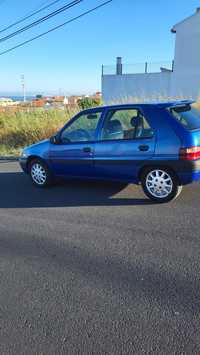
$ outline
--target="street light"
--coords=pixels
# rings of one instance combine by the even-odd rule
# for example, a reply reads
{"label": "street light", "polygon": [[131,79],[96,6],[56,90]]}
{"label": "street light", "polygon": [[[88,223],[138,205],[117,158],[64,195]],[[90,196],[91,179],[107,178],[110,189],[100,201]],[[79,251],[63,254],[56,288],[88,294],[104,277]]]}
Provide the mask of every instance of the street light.
{"label": "street light", "polygon": [[21,82],[23,94],[23,100],[25,104],[26,101],[26,94],[25,81],[25,77],[23,73],[21,76]]}

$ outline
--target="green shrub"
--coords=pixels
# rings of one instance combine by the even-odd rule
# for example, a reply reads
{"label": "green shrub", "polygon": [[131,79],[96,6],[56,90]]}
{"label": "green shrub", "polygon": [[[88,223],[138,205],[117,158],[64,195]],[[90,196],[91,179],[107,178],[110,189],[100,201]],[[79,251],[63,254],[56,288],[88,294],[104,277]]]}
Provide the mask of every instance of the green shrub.
{"label": "green shrub", "polygon": [[79,104],[80,109],[85,110],[83,109],[88,109],[93,107],[100,106],[101,104],[101,100],[99,99],[89,98],[85,97],[87,98],[80,99],[78,102],[78,106]]}

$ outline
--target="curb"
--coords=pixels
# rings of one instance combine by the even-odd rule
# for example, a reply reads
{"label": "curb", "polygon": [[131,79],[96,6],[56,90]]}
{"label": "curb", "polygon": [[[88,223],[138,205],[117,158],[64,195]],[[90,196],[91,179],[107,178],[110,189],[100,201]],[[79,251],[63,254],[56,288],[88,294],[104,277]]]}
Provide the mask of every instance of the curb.
{"label": "curb", "polygon": [[18,161],[19,157],[11,156],[0,156],[0,161]]}

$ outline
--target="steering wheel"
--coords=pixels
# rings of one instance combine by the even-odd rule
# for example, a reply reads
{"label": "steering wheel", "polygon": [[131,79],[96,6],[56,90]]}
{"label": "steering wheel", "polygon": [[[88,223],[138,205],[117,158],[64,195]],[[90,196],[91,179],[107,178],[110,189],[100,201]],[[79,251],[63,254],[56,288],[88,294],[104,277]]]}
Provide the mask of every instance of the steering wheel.
{"label": "steering wheel", "polygon": [[88,132],[89,131],[87,131],[84,129],[78,129],[76,132],[76,134],[80,136],[80,138],[85,138],[86,140],[90,140],[91,138]]}
{"label": "steering wheel", "polygon": [[61,140],[63,143],[67,143],[81,141],[87,141],[91,140],[90,134],[84,129],[77,129],[70,132],[63,132],[65,133],[61,135]]}

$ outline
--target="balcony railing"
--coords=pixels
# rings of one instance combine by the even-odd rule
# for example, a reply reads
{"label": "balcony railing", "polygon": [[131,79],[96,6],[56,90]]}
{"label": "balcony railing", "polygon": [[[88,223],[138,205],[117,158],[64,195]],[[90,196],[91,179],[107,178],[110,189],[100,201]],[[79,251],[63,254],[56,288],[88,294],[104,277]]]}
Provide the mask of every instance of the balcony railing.
{"label": "balcony railing", "polygon": [[174,63],[173,61],[161,61],[159,62],[150,62],[131,64],[123,64],[119,67],[116,65],[103,65],[102,68],[102,75],[115,75],[130,74],[159,73],[165,71],[173,71],[173,67]]}

